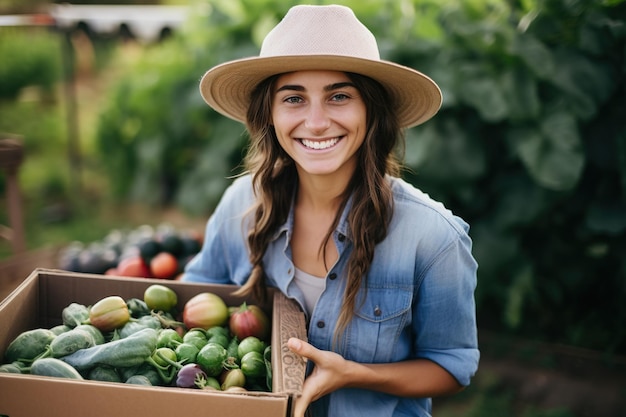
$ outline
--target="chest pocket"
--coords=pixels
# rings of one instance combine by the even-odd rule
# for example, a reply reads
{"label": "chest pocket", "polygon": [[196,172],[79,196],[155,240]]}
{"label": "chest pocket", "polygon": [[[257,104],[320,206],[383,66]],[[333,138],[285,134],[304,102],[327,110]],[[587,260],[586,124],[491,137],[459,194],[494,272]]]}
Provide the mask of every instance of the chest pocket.
{"label": "chest pocket", "polygon": [[395,287],[393,288],[369,288],[362,304],[358,304],[359,308],[349,327],[346,339],[347,346],[345,351],[349,354],[351,360],[370,363],[395,361],[407,358],[411,350],[410,343],[410,326],[412,322],[411,309],[413,294],[412,289]]}

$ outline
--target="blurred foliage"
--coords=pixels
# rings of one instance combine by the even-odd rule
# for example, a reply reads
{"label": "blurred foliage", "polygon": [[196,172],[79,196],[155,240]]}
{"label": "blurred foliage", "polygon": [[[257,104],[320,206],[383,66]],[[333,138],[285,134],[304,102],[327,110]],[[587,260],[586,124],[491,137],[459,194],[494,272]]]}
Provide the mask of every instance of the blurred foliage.
{"label": "blurred foliage", "polygon": [[[623,300],[626,295],[626,130],[623,120],[626,109],[626,5],[623,1],[553,0],[443,2],[424,0],[380,1],[345,1],[377,36],[383,57],[424,71],[440,83],[445,103],[438,117],[407,133],[406,178],[442,202],[469,222],[480,267],[477,306],[481,325],[502,331],[617,353],[626,353],[626,309]],[[257,54],[262,38],[295,2],[284,0],[219,0],[193,3],[193,18],[183,31],[160,46],[147,49],[137,67],[113,90],[99,124],[98,142],[118,198],[177,205],[194,214],[209,214],[240,163],[246,140],[243,127],[208,109],[198,94],[198,81],[207,68],[228,60]]]}
{"label": "blurred foliage", "polygon": [[53,89],[61,77],[61,57],[59,53],[58,42],[56,38],[37,28],[26,30],[22,28],[0,27],[0,78],[0,99],[15,99],[23,88],[29,86],[38,86],[51,96]]}

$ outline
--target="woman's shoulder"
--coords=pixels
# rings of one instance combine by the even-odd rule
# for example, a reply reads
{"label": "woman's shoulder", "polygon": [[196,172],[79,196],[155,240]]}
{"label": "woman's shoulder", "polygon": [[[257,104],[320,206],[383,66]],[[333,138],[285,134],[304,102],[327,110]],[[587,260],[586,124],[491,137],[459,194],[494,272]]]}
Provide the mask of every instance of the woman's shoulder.
{"label": "woman's shoulder", "polygon": [[416,219],[420,219],[420,223],[429,222],[444,223],[448,224],[460,233],[467,233],[469,228],[466,222],[455,214],[442,203],[434,199],[428,194],[402,179],[395,177],[389,177],[393,194],[394,202],[394,212],[403,217],[406,215]]}

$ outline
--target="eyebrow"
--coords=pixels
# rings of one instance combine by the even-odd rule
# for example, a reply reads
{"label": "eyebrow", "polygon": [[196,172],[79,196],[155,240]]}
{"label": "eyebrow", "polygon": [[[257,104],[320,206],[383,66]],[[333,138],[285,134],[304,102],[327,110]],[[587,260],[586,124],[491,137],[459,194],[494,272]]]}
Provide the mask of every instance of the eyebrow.
{"label": "eyebrow", "polygon": [[[323,90],[327,92],[339,89],[349,87],[356,88],[355,84],[351,82],[340,82],[325,86]],[[306,90],[303,86],[299,85],[292,85],[288,84],[282,86],[276,90],[277,93],[281,91],[304,91]]]}

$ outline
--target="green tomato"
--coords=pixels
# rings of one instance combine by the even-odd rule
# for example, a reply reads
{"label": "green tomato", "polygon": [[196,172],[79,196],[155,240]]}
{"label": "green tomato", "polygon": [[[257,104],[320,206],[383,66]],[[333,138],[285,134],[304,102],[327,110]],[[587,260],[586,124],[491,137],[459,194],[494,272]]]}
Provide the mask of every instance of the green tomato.
{"label": "green tomato", "polygon": [[160,284],[152,284],[144,291],[144,301],[148,307],[152,310],[168,312],[176,306],[178,302],[178,298],[176,293],[172,289]]}
{"label": "green tomato", "polygon": [[240,341],[238,348],[238,356],[241,360],[247,353],[252,352],[256,352],[262,355],[266,347],[266,344],[255,336],[249,336]]}
{"label": "green tomato", "polygon": [[177,356],[174,350],[166,347],[159,348],[153,353],[152,358],[158,365],[162,366],[167,367],[171,365],[170,361],[175,363],[177,360]]}
{"label": "green tomato", "polygon": [[199,353],[200,349],[196,346],[190,343],[182,343],[175,348],[175,352],[177,356],[177,360],[182,363],[186,364],[191,363],[195,363],[198,352]]}
{"label": "green tomato", "polygon": [[183,343],[183,338],[179,335],[177,331],[173,329],[162,329],[159,333],[157,341],[157,347],[169,347],[167,348],[175,349],[178,345]]}

